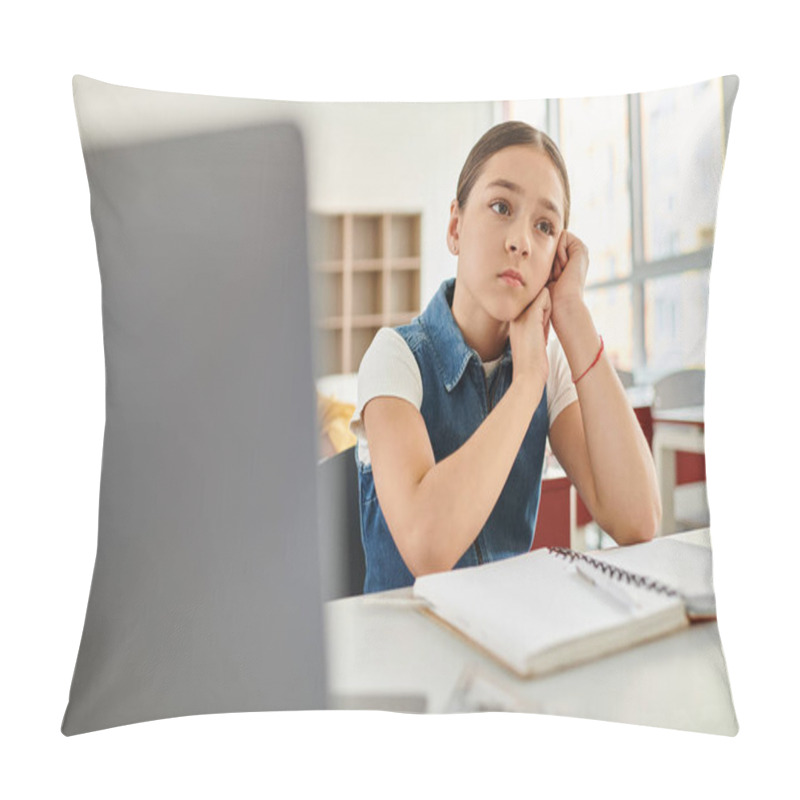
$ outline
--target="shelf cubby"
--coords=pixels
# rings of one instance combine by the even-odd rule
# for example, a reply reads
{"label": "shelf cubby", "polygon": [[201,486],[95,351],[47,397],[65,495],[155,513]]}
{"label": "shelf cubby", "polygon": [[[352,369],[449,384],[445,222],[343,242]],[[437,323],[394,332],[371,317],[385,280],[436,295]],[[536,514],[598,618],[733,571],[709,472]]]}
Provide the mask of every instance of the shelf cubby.
{"label": "shelf cubby", "polygon": [[420,242],[421,215],[413,213],[339,213],[335,214],[312,214],[309,227],[313,268],[317,348],[317,371],[319,375],[356,372],[366,350],[380,327],[405,324],[419,313],[421,253]]}

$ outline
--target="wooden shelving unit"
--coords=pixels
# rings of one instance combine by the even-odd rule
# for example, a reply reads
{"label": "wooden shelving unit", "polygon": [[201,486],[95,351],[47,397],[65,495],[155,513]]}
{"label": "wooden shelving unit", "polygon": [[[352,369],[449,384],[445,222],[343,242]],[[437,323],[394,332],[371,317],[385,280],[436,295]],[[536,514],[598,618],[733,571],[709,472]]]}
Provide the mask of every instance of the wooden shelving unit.
{"label": "wooden shelving unit", "polygon": [[356,372],[366,350],[380,327],[406,324],[420,311],[420,214],[399,213],[344,214],[312,214],[310,223],[317,343],[317,370],[320,375]]}

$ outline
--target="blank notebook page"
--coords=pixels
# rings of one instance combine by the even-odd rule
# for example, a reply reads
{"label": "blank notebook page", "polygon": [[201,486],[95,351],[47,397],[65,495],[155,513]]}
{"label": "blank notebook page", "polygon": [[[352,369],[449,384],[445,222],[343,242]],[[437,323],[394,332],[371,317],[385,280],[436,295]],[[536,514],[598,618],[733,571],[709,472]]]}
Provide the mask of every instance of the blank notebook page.
{"label": "blank notebook page", "polygon": [[677,541],[667,538],[660,538],[644,544],[611,549],[597,553],[592,553],[592,557],[622,568],[628,571],[654,578],[677,590],[686,597],[713,595],[712,570],[712,553],[710,548],[695,544]]}
{"label": "blank notebook page", "polygon": [[659,593],[624,585],[624,591],[636,600],[640,607],[634,612],[591,584],[560,558],[542,549],[507,560],[418,578],[413,592],[432,604],[436,613],[491,649],[525,656],[626,623],[675,604],[676,600]]}

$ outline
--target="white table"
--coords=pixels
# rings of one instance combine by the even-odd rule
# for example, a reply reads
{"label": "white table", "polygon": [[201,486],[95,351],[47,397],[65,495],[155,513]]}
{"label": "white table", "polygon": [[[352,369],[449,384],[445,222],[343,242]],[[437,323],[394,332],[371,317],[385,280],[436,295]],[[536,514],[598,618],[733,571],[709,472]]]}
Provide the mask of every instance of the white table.
{"label": "white table", "polygon": [[699,453],[705,453],[704,434],[704,409],[702,405],[664,410],[654,410],[652,415],[653,429],[653,454],[657,473],[662,504],[662,520],[659,535],[673,533],[676,529],[674,503],[676,483],[676,452],[681,451]]}
{"label": "white table", "polygon": [[[408,589],[332,601],[326,605],[329,688],[334,708],[373,708],[387,710],[441,712],[464,710],[483,704],[491,708],[526,711],[732,735],[737,731],[716,622],[697,623],[677,633],[598,660],[538,679],[521,679],[467,641],[422,612]],[[708,530],[678,535],[685,540],[708,545]]]}

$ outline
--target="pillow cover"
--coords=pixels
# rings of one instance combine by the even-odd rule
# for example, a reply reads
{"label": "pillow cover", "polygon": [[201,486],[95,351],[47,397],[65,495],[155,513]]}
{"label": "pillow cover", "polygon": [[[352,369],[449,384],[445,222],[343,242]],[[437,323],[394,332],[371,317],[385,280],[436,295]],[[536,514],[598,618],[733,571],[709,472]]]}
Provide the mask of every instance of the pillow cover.
{"label": "pillow cover", "polygon": [[[423,698],[415,681],[425,653],[413,665],[381,659],[396,638],[374,606],[336,604],[327,620],[334,637],[324,659],[322,601],[336,580],[325,561],[342,557],[329,551],[324,512],[316,520],[314,393],[305,223],[306,205],[351,231],[336,243],[368,261],[401,263],[354,295],[352,314],[363,318],[344,338],[355,348],[345,357],[357,369],[357,344],[367,345],[373,329],[423,305],[452,271],[443,237],[459,167],[475,140],[501,118],[521,117],[556,134],[571,171],[574,224],[588,242],[593,264],[587,298],[615,365],[652,382],[660,373],[703,364],[707,290],[716,202],[736,79],[637,96],[498,104],[488,103],[291,103],[149,92],[75,77],[75,99],[90,188],[102,283],[107,399],[97,559],[82,640],[63,728],[65,734],[184,714],[339,706],[438,711],[492,706],[607,719],[624,719],[594,702],[581,706],[559,678],[535,688],[533,703],[518,696],[519,686],[488,672],[440,682]],[[630,713],[624,721],[731,733],[736,726],[717,629],[695,627],[690,635],[699,643],[690,706],[703,695],[717,715],[661,713],[606,664],[610,703]],[[412,274],[416,260],[421,263],[413,300],[384,308],[380,322],[369,305],[374,296],[391,296],[393,281]],[[673,651],[666,649],[661,670],[642,679],[671,688]],[[392,212],[423,219],[392,228]],[[398,619],[401,633],[430,621]],[[323,495],[346,481],[322,477]],[[308,173],[307,199],[302,177],[300,137]],[[361,264],[359,281],[383,269]],[[386,675],[364,674],[365,664],[387,669]],[[331,316],[345,316],[340,296]],[[707,104],[709,90],[722,100]]]}
{"label": "pillow cover", "polygon": [[305,217],[306,207],[302,139],[295,124],[239,120],[222,128],[203,123],[188,131],[122,130],[121,121],[142,122],[123,91],[76,76],[74,91],[87,172],[102,284],[107,396],[97,558],[63,732],[68,735],[132,722],[199,713],[325,707],[325,685],[314,472],[316,447]]}

